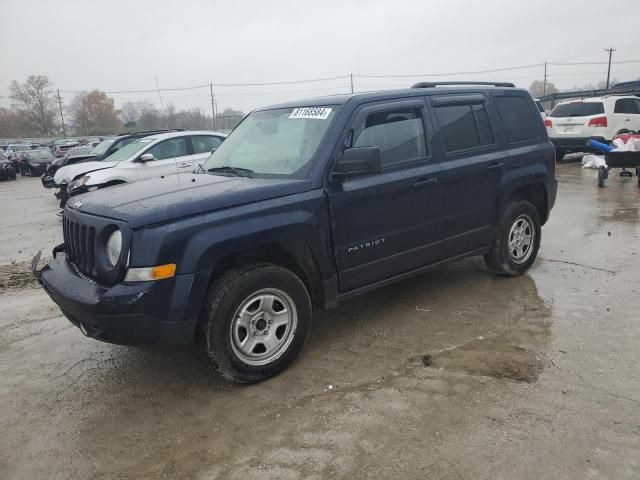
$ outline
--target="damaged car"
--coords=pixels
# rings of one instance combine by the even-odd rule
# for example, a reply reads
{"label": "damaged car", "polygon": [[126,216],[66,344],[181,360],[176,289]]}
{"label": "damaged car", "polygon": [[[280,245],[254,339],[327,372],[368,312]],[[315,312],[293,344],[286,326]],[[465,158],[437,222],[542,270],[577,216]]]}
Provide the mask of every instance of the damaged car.
{"label": "damaged car", "polygon": [[21,175],[35,176],[39,176],[43,175],[47,168],[55,159],[55,158],[47,148],[25,151],[24,151],[19,154],[18,161]]}
{"label": "damaged car", "polygon": [[60,187],[60,206],[64,207],[69,197],[115,185],[182,173],[191,173],[208,157],[211,151],[219,146],[227,135],[208,131],[170,131],[136,138],[131,141],[100,161],[89,161],[61,168],[54,174],[54,183]]}
{"label": "damaged car", "polygon": [[0,180],[16,180],[16,171],[13,162],[9,161],[4,153],[4,151],[0,148]]}

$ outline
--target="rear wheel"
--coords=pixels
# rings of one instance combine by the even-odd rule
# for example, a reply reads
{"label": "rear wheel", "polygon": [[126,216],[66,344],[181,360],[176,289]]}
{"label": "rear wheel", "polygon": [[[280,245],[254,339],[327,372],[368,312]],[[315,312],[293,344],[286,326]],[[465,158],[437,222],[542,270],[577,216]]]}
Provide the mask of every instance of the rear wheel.
{"label": "rear wheel", "polygon": [[502,217],[495,231],[495,235],[490,252],[485,255],[485,261],[488,267],[499,275],[512,276],[520,275],[526,272],[536,259],[540,244],[541,234],[541,223],[538,211],[533,204],[525,200],[512,201],[507,204],[503,212]]}
{"label": "rear wheel", "polygon": [[225,272],[210,289],[199,327],[206,352],[211,360],[226,379],[242,383],[255,383],[275,375],[285,369],[295,358],[302,348],[309,331],[312,313],[311,301],[305,285],[294,273],[280,266],[269,264],[253,264]]}

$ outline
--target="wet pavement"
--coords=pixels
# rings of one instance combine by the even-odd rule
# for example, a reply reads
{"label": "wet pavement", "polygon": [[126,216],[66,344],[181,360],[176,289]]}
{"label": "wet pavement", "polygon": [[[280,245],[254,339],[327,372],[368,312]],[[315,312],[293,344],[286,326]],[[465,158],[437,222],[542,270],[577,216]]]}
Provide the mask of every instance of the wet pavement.
{"label": "wet pavement", "polygon": [[255,386],[234,386],[219,379],[197,351],[113,346],[88,339],[66,321],[52,302],[28,278],[26,263],[40,247],[48,252],[60,239],[60,221],[53,196],[30,177],[0,184],[0,202],[5,209],[0,244],[0,478],[83,478],[310,479],[330,478],[529,479],[640,479],[640,254],[639,191],[635,179],[610,178],[605,189],[594,187],[595,172],[570,163],[557,166],[560,184],[557,204],[544,230],[540,257],[527,275],[509,280],[488,275],[480,259],[463,261],[349,301],[336,310],[316,313],[309,340],[296,363],[276,378]]}

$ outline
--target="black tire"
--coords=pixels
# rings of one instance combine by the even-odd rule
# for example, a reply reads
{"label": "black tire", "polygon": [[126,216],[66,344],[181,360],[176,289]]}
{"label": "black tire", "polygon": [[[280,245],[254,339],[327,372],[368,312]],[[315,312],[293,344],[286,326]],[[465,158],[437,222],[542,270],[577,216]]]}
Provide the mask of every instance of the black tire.
{"label": "black tire", "polygon": [[563,160],[567,152],[566,152],[562,150],[556,150],[555,156],[556,158],[556,162]]}
{"label": "black tire", "polygon": [[[495,235],[490,252],[483,256],[487,265],[495,274],[506,276],[517,276],[526,272],[535,261],[539,249],[541,236],[541,223],[538,211],[531,202],[524,200],[508,202],[502,213],[501,218],[495,230]],[[529,248],[521,259],[517,259],[510,251],[509,244],[509,238],[513,228],[517,228],[516,224],[521,225],[523,221],[529,224],[529,231],[534,234]]]}
{"label": "black tire", "polygon": [[605,181],[607,176],[606,173],[607,173],[605,168],[604,167],[600,167],[599,169],[598,167],[598,172],[597,183],[598,187],[603,188],[605,185]]}
{"label": "black tire", "polygon": [[[297,356],[303,347],[310,328],[312,313],[311,301],[307,289],[298,276],[283,267],[271,264],[252,264],[227,271],[218,278],[209,290],[199,326],[202,343],[207,355],[225,379],[241,383],[255,383],[276,375],[287,367]],[[272,338],[270,329],[272,320],[260,330],[260,317],[263,313],[263,304],[268,300],[251,300],[257,296],[264,295],[268,297],[274,292],[284,293],[292,303],[291,310],[297,319],[282,331],[282,339],[274,340],[281,345],[273,353],[274,357],[261,359],[252,357],[269,354],[266,344],[259,344],[261,338],[267,339]],[[240,308],[244,306],[245,315],[255,315],[249,326],[252,331],[245,329],[246,336],[240,339],[242,332]],[[240,340],[245,341],[252,340],[257,343],[244,359]],[[258,308],[253,312],[248,308],[258,302]],[[273,328],[274,336],[282,327]],[[251,362],[265,362],[258,365]],[[281,303],[272,303],[272,307]]]}

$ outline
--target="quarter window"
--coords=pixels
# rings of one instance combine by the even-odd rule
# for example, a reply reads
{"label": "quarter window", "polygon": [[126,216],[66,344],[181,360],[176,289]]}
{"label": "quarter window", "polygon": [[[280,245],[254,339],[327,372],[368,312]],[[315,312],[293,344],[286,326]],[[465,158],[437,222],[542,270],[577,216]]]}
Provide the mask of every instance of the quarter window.
{"label": "quarter window", "polygon": [[514,143],[534,139],[539,136],[539,114],[530,108],[530,103],[525,97],[519,96],[496,96],[495,101],[497,110],[500,117],[506,133],[508,143]]}
{"label": "quarter window", "polygon": [[464,104],[462,105],[454,105],[440,106],[435,108],[437,118],[443,135],[446,153],[453,152],[477,148],[495,143],[494,138],[488,117],[484,104]]}
{"label": "quarter window", "polygon": [[367,116],[364,124],[355,129],[354,139],[352,145],[354,147],[374,146],[380,149],[382,168],[406,163],[425,158],[427,154],[423,120],[420,108],[406,108],[372,113]]}
{"label": "quarter window", "polygon": [[160,142],[145,152],[153,154],[155,160],[160,160],[187,155],[186,141],[185,137],[179,137]]}
{"label": "quarter window", "polygon": [[205,153],[210,153],[213,149],[218,147],[222,143],[222,139],[218,137],[207,135],[202,135],[200,136],[192,136],[191,139],[193,147],[194,154]]}
{"label": "quarter window", "polygon": [[640,112],[638,108],[638,104],[635,99],[629,98],[620,99],[615,102],[614,113],[629,114],[640,114]]}

